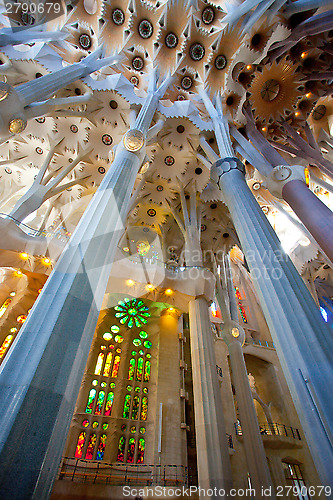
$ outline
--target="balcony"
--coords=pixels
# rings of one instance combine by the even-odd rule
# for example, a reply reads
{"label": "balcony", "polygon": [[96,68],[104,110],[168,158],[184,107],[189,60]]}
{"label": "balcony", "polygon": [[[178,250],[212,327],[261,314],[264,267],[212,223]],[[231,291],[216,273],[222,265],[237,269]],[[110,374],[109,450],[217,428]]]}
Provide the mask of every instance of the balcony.
{"label": "balcony", "polygon": [[[266,448],[278,449],[283,448],[302,448],[302,439],[299,430],[296,428],[277,423],[259,423],[260,434],[261,434],[263,439],[263,443]],[[240,441],[243,435],[241,424],[236,422],[235,427],[236,435]]]}
{"label": "balcony", "polygon": [[113,486],[122,486],[126,485],[146,487],[159,485],[167,487],[182,486],[187,486],[189,481],[194,473],[190,468],[182,465],[131,464],[111,463],[95,460],[89,460],[66,457],[63,460],[58,478],[58,480],[64,480],[78,483],[93,484],[101,484]]}

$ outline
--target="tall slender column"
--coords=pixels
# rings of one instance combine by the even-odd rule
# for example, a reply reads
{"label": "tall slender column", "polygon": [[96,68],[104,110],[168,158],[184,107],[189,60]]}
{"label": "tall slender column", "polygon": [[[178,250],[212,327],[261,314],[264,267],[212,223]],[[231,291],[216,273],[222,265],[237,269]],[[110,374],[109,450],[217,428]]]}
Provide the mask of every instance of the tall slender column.
{"label": "tall slender column", "polygon": [[[216,371],[216,366],[212,333],[207,300],[202,295],[190,301],[189,306],[191,352],[196,433],[197,458],[199,482],[199,486],[206,489],[213,488],[226,490],[226,496],[218,492],[217,498],[227,498],[227,493],[232,485],[232,479],[221,398]],[[207,495],[201,498],[209,498]]]}
{"label": "tall slender column", "polygon": [[242,165],[235,157],[217,161],[213,167],[218,173],[218,183],[223,193],[244,251],[259,298],[268,324],[294,401],[311,451],[323,484],[333,484],[333,454],[332,441],[333,403],[329,381],[331,378],[333,365],[332,360],[333,342],[330,330],[322,318],[319,310],[301,278],[287,255],[283,252],[281,244],[272,228],[246,184]]}
{"label": "tall slender column", "polygon": [[314,238],[330,260],[333,261],[333,213],[301,180],[292,180],[284,185],[282,191],[282,195],[284,199],[290,206]]}
{"label": "tall slender column", "polygon": [[220,276],[215,272],[217,288],[216,297],[221,310],[224,324],[221,330],[221,335],[228,348],[232,372],[232,378],[235,389],[242,430],[244,446],[247,464],[252,486],[255,490],[255,498],[266,498],[262,496],[262,487],[267,491],[270,487],[271,494],[271,498],[275,498],[269,471],[262,439],[259,430],[259,426],[253,399],[242,349],[242,344],[245,339],[245,333],[242,327],[238,323],[238,312],[235,298],[230,264],[228,256],[224,256],[224,279],[220,279]]}
{"label": "tall slender column", "polygon": [[31,312],[13,346],[12,353],[2,366],[0,377],[0,459],[1,465],[0,486],[3,498],[24,499],[47,499],[57,471],[97,320],[118,242],[125,223],[131,194],[137,173],[144,156],[144,140],[159,99],[170,81],[168,78],[157,91],[154,80],[148,91],[147,99],[138,116],[133,130],[127,132],[122,143],[118,145],[114,161],[87,209]]}

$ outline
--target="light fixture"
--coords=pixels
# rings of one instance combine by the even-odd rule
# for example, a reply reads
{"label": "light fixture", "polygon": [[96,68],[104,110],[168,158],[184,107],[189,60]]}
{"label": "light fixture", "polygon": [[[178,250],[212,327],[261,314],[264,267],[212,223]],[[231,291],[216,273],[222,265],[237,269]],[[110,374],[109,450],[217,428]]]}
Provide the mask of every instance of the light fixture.
{"label": "light fixture", "polygon": [[123,142],[125,148],[130,152],[136,152],[140,150],[144,145],[144,136],[141,130],[137,129],[132,129],[128,130],[124,137]]}
{"label": "light fixture", "polygon": [[17,269],[14,273],[14,275],[18,277],[22,277],[23,274],[22,271],[18,270]]}
{"label": "light fixture", "polygon": [[20,258],[23,260],[28,260],[29,256],[30,255],[25,252],[21,252],[20,254]]}
{"label": "light fixture", "polygon": [[127,285],[129,286],[133,286],[135,283],[132,279],[128,279],[126,282]]}
{"label": "light fixture", "polygon": [[308,92],[305,96],[307,97],[305,98],[310,98],[312,94],[310,93],[312,92]]}
{"label": "light fixture", "polygon": [[17,294],[15,293],[17,292],[14,291],[10,292],[9,296],[10,295],[12,297],[13,297]]}
{"label": "light fixture", "polygon": [[235,338],[239,337],[240,334],[238,328],[234,327],[231,332],[232,336]]}
{"label": "light fixture", "polygon": [[173,292],[173,290],[169,288],[165,290],[165,294],[167,295],[171,295]]}
{"label": "light fixture", "polygon": [[303,59],[307,56],[307,52],[302,52],[301,57]]}
{"label": "light fixture", "polygon": [[153,290],[154,289],[154,285],[153,285],[149,283],[149,284],[146,285],[146,289],[149,290]]}
{"label": "light fixture", "polygon": [[41,263],[46,266],[52,265],[51,264],[51,260],[49,258],[45,257],[44,256],[41,260]]}
{"label": "light fixture", "polygon": [[173,312],[176,310],[172,307],[170,307],[169,309],[168,307],[168,312]]}
{"label": "light fixture", "polygon": [[24,120],[20,118],[15,118],[11,120],[10,121],[8,127],[10,132],[14,134],[16,134],[20,133],[26,128],[27,124],[26,120]]}

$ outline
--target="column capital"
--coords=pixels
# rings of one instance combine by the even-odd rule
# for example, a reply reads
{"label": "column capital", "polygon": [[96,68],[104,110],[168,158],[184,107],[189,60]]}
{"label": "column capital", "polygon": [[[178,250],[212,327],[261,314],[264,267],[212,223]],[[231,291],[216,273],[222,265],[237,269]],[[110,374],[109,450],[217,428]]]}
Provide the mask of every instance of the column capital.
{"label": "column capital", "polygon": [[291,181],[295,180],[299,180],[305,183],[304,167],[300,165],[293,165],[292,167],[288,165],[279,165],[274,167],[270,175],[265,178],[264,184],[268,189],[272,195],[280,199],[284,199],[283,198],[282,192],[285,185]]}
{"label": "column capital", "polygon": [[234,157],[228,157],[222,158],[217,160],[216,162],[212,164],[211,171],[211,179],[215,181],[221,190],[220,181],[221,177],[226,173],[233,170],[238,170],[245,175],[245,168],[242,162],[238,158]]}

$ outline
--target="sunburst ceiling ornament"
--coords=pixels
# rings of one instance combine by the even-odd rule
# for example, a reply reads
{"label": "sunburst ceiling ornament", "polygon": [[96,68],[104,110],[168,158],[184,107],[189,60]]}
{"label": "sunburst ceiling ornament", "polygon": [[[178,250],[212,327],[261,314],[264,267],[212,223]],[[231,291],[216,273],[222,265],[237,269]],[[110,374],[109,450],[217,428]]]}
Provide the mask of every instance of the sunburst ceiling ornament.
{"label": "sunburst ceiling ornament", "polygon": [[115,315],[119,320],[121,324],[125,325],[129,328],[135,327],[141,327],[143,324],[147,324],[148,320],[150,316],[149,309],[141,300],[125,298],[124,301],[118,301],[118,305],[114,307],[116,311],[117,311]]}
{"label": "sunburst ceiling ornament", "polygon": [[273,63],[271,67],[264,67],[262,72],[258,72],[249,88],[250,96],[250,101],[255,111],[256,115],[267,121],[271,118],[277,118],[282,115],[287,111],[292,111],[296,103],[298,98],[301,94],[299,87],[300,83],[295,72],[296,68],[284,59],[278,63]]}

